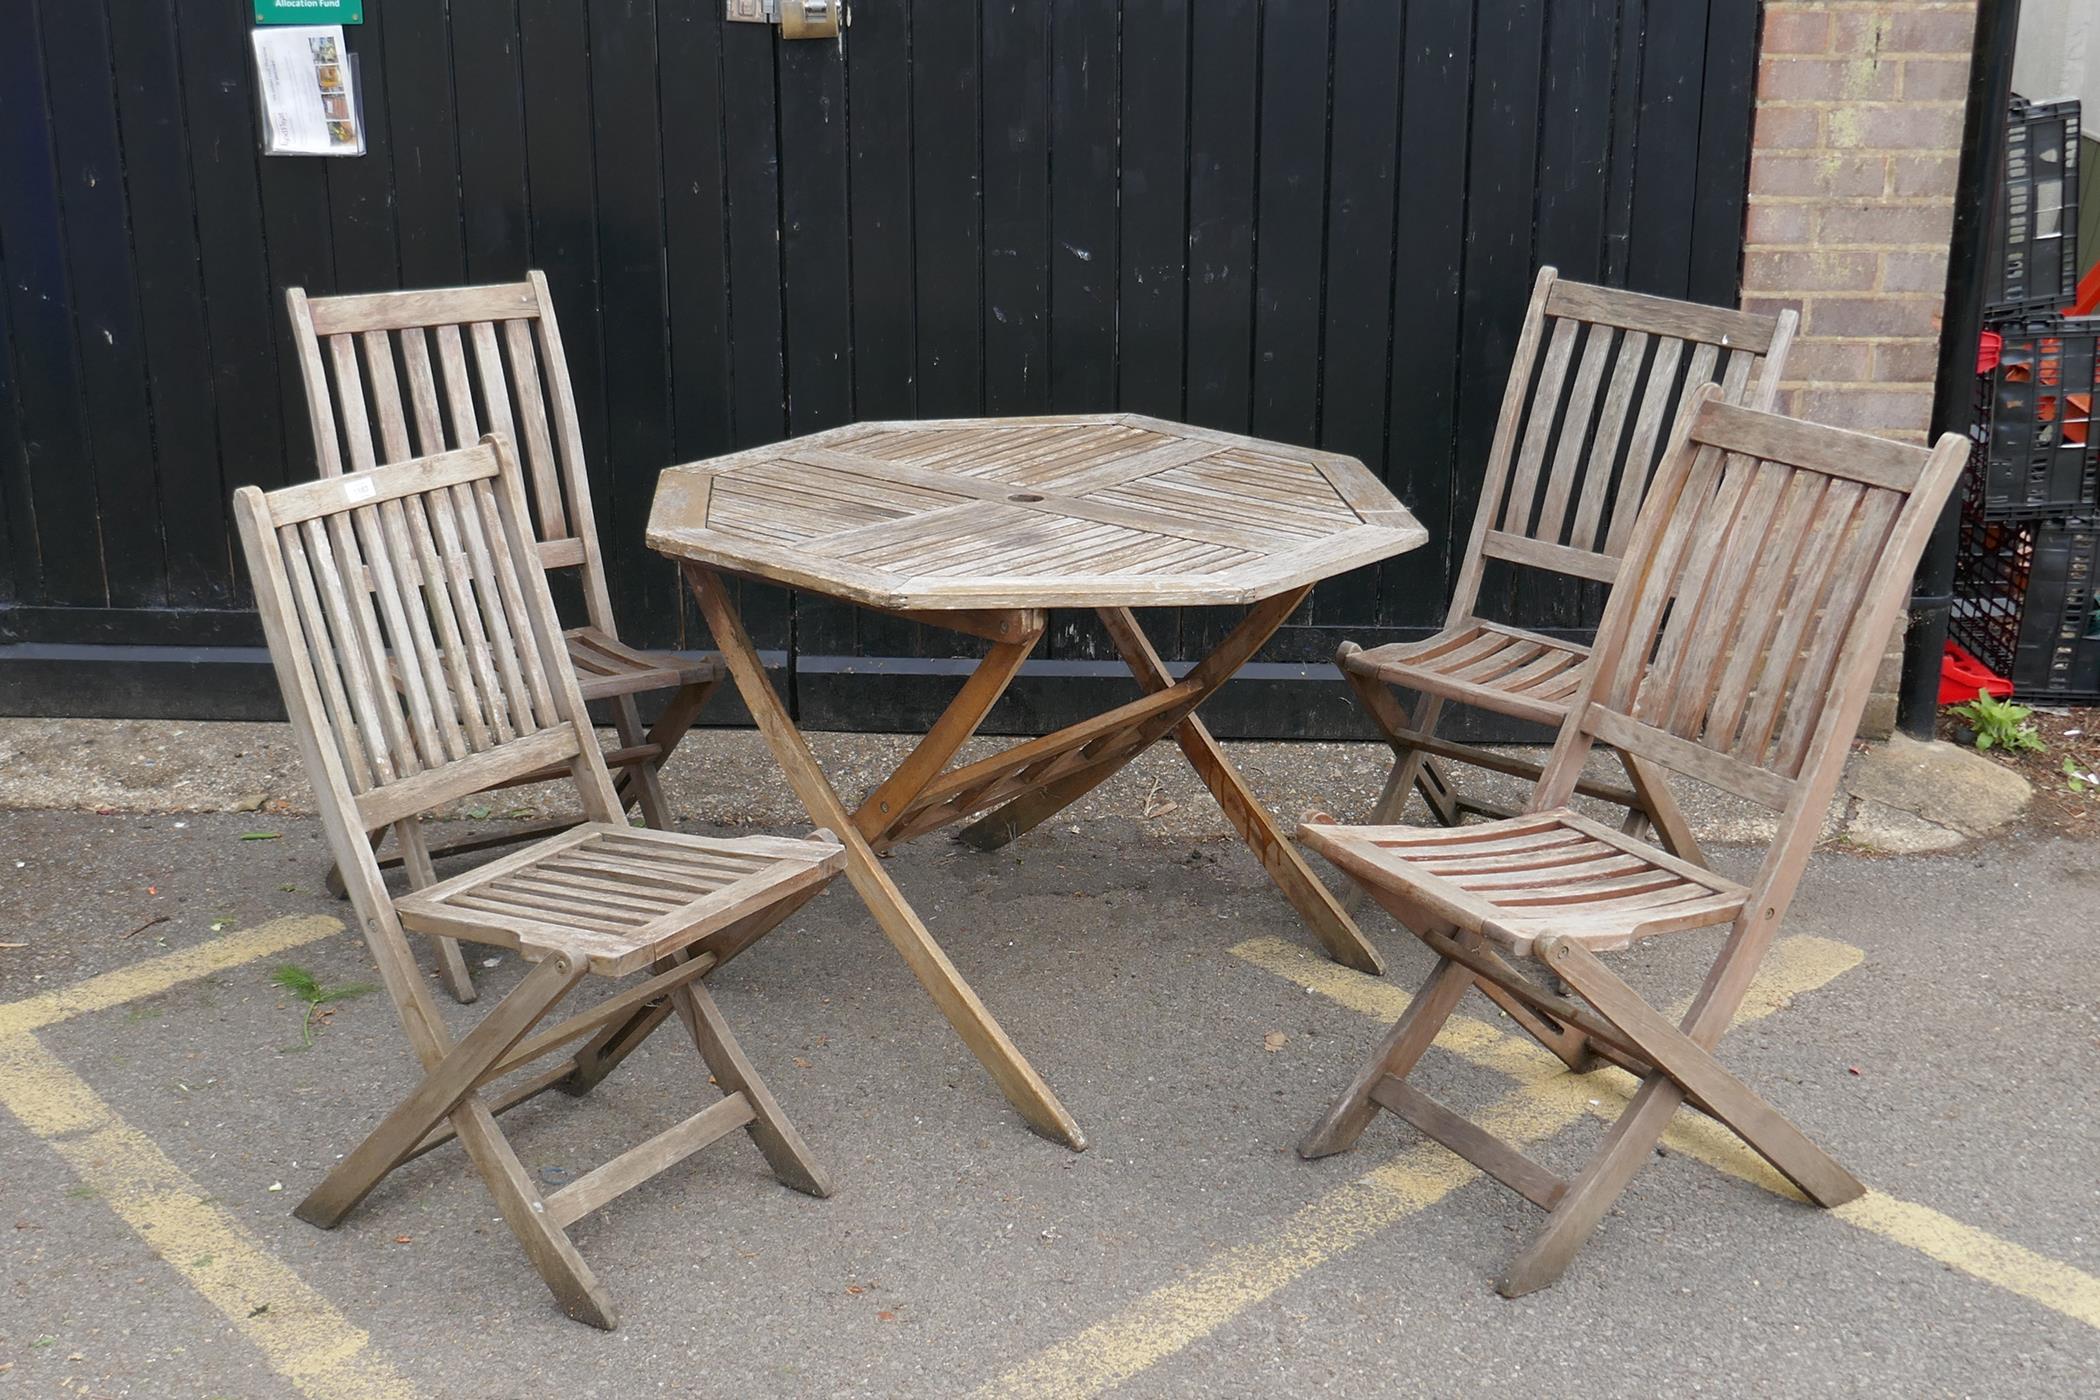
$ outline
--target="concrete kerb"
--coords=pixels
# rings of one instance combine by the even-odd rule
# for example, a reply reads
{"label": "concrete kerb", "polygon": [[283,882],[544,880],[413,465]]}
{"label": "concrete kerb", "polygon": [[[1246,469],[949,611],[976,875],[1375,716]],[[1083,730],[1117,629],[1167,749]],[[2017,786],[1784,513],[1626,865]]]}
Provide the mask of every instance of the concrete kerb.
{"label": "concrete kerb", "polygon": [[[0,718],[0,809],[132,812],[310,812],[313,804],[288,725],[261,723]],[[1950,848],[2006,828],[2023,814],[2030,791],[2026,780],[1966,750],[1899,737],[1863,747],[1852,762],[1824,834],[1874,852],[1919,853]],[[791,830],[807,821],[756,732],[748,729],[712,729],[698,734],[676,753],[665,774],[665,787],[680,821]],[[1231,755],[1273,811],[1287,818],[1315,806],[1346,816],[1369,809],[1390,760],[1377,743],[1237,742]],[[1221,840],[1231,833],[1199,781],[1170,745],[1156,748],[1057,819],[1068,827],[1113,817],[1136,820],[1149,833],[1174,841]],[[914,744],[914,736],[828,732],[810,738],[838,788],[850,798],[879,782]],[[1722,845],[1757,844],[1769,839],[1774,819],[1760,807],[1681,781],[1680,798],[1701,841]],[[523,820],[567,811],[570,795],[558,784],[483,795],[451,806],[443,815],[462,820]],[[1522,802],[1528,785],[1499,775],[1478,774],[1481,794],[1512,805]],[[994,752],[1008,740],[979,738],[964,748],[964,760]],[[1427,820],[1419,805],[1405,820]]]}

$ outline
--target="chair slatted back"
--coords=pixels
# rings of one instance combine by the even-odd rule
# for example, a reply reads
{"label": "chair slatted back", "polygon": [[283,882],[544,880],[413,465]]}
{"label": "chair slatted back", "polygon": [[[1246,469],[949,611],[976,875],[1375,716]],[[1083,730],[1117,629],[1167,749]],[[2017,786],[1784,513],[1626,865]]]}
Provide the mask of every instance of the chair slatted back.
{"label": "chair slatted back", "polygon": [[[475,446],[264,493],[245,487],[234,498],[247,559],[288,710],[306,745],[318,798],[352,831],[368,832],[501,782],[552,766],[568,765],[594,818],[609,821],[619,809],[592,733],[533,540],[515,462],[506,441],[492,436]],[[353,839],[335,853],[342,866],[373,861],[368,843]]]}
{"label": "chair slatted back", "polygon": [[299,287],[286,290],[321,474],[334,476],[473,445],[486,430],[519,445],[526,468],[542,567],[580,569],[590,624],[614,636],[574,399],[551,298],[543,275],[535,270],[524,283],[310,298]]}
{"label": "chair slatted back", "polygon": [[[1592,668],[1568,728],[1778,810],[1822,814],[1923,544],[1962,467],[1962,443],[1950,434],[1932,451],[1730,405],[1709,385],[1695,394],[1656,479],[1598,637]],[[1558,748],[1538,800],[1549,806],[1566,798],[1543,789],[1568,777]]]}
{"label": "chair slatted back", "polygon": [[1453,620],[1473,613],[1487,558],[1608,583],[1613,581],[1652,476],[1685,399],[1701,384],[1718,381],[1726,401],[1768,409],[1776,395],[1797,319],[1791,310],[1773,318],[1561,280],[1550,266],[1538,274],[1491,448],[1481,502],[1454,598]]}

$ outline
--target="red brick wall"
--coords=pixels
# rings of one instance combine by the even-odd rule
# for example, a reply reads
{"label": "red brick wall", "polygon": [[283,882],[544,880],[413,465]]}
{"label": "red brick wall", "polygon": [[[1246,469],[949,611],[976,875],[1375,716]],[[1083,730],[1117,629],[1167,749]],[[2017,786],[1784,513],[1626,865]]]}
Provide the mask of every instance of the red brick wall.
{"label": "red brick wall", "polygon": [[[1766,0],[1742,286],[1744,306],[1762,310],[1797,307],[1803,322],[1781,398],[1784,410],[1810,419],[1922,443],[1928,427],[1975,0]],[[1899,657],[1892,647],[1862,730],[1882,735],[1893,726]]]}

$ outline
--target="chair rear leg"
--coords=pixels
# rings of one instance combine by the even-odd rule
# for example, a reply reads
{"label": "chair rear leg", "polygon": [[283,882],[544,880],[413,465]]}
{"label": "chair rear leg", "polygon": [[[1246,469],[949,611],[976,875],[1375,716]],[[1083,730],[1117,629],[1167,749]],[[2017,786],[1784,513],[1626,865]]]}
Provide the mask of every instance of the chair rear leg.
{"label": "chair rear leg", "polygon": [[[427,840],[418,819],[411,818],[395,825],[394,830],[404,866],[412,889],[423,889],[437,881]],[[469,1005],[479,998],[457,940],[437,935],[431,939],[435,947],[437,969],[442,983],[456,1002]]]}
{"label": "chair rear leg", "polygon": [[656,720],[646,733],[646,741],[657,748],[657,756],[653,761],[654,769],[659,775],[677,746],[696,723],[708,700],[721,684],[718,680],[709,680],[680,686],[673,692]]}
{"label": "chair rear leg", "polygon": [[[660,752],[655,759],[643,759],[629,766],[619,790],[623,800],[637,803],[646,824],[655,830],[672,830],[671,816],[662,791],[658,768],[664,753]],[[616,696],[612,706],[616,729],[622,746],[636,746],[646,741],[634,695]]]}
{"label": "chair rear leg", "polygon": [[1454,961],[1440,957],[1429,978],[1350,1085],[1303,1138],[1297,1149],[1301,1157],[1310,1160],[1350,1149],[1379,1110],[1370,1093],[1386,1076],[1405,1078],[1433,1042],[1467,988],[1476,982],[1470,971]]}
{"label": "chair rear leg", "polygon": [[1652,827],[1660,844],[1676,856],[1704,867],[1711,868],[1668,784],[1666,774],[1650,760],[1618,750],[1620,760],[1642,805],[1629,813],[1624,829],[1633,834],[1641,821]]}
{"label": "chair rear leg", "polygon": [[1431,695],[1421,697],[1419,716],[1412,721],[1389,685],[1375,677],[1363,675],[1340,664],[1359,649],[1354,643],[1344,643],[1337,653],[1337,664],[1354,691],[1361,707],[1397,756],[1374,806],[1368,824],[1381,825],[1398,821],[1410,789],[1419,787],[1432,814],[1442,825],[1455,826],[1463,819],[1453,787],[1431,757],[1397,737],[1400,732],[1411,728],[1422,734],[1432,734],[1445,703],[1442,697]]}
{"label": "chair rear leg", "polygon": [[[1337,654],[1337,664],[1357,696],[1360,707],[1395,753],[1395,759],[1366,823],[1384,826],[1398,821],[1411,789],[1419,787],[1432,814],[1443,826],[1456,826],[1462,819],[1455,793],[1441,769],[1426,754],[1398,737],[1400,732],[1415,726],[1423,733],[1432,732],[1444,705],[1441,697],[1423,696],[1419,724],[1414,725],[1389,686],[1376,678],[1359,674],[1339,664],[1359,648],[1345,641]],[[1354,915],[1367,898],[1361,886],[1352,883],[1338,899],[1344,911]]]}
{"label": "chair rear leg", "polygon": [[[325,878],[326,887],[337,900],[348,900],[348,888],[340,865],[332,862]],[[375,856],[385,838],[385,827],[369,833],[368,839]],[[384,858],[379,861],[382,870],[401,864],[401,858],[397,856],[390,858]]]}
{"label": "chair rear leg", "polygon": [[674,1002],[704,1061],[724,1093],[743,1093],[755,1116],[745,1128],[782,1183],[802,1193],[820,1198],[832,1195],[833,1185],[738,1044],[702,979],[688,982],[673,992]]}

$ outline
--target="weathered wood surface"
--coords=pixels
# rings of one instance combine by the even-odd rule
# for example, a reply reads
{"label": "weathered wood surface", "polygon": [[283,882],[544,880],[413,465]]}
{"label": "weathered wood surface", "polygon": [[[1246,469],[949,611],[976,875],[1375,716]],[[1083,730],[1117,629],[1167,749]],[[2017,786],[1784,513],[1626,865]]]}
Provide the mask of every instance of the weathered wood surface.
{"label": "weathered wood surface", "polygon": [[[587,621],[566,634],[566,652],[588,702],[608,702],[621,743],[606,758],[619,771],[618,792],[656,830],[672,826],[659,772],[723,676],[718,660],[638,650],[619,641],[597,533],[578,415],[552,300],[544,276],[535,271],[520,283],[316,298],[293,286],[285,294],[322,479],[282,496],[285,511],[341,500],[332,480],[425,455],[472,447],[485,426],[509,438],[523,459],[539,566],[546,570],[575,570]],[[635,696],[664,688],[674,691],[656,724],[645,732]],[[470,1000],[471,980],[444,955],[448,985]],[[486,837],[448,843],[432,854],[450,856],[490,844]],[[419,880],[416,854],[405,851],[381,864],[406,863],[412,881]],[[393,491],[417,490],[413,477],[389,476]],[[427,456],[428,470],[442,470],[446,456]],[[329,881],[341,893],[342,874],[336,870]],[[462,563],[455,549],[448,567]]]}
{"label": "weathered wood surface", "polygon": [[[1725,1124],[1822,1206],[1855,1200],[1866,1188],[1713,1057],[1783,919],[1816,841],[1883,650],[1923,548],[1968,456],[1966,440],[1949,433],[1930,452],[1729,405],[1713,383],[1693,392],[1628,540],[1623,572],[1527,813],[1489,824],[1439,829],[1308,821],[1299,830],[1437,954],[1437,971],[1375,1055],[1307,1135],[1300,1151],[1314,1157],[1348,1148],[1383,1106],[1549,1210],[1547,1224],[1502,1277],[1501,1292],[1514,1297],[1552,1284],[1647,1159],[1679,1106],[1690,1104]],[[1640,1076],[1640,1089],[1583,1170],[1563,1184],[1403,1082],[1468,984],[1526,1008],[1518,1023],[1574,1068],[1589,1049]],[[1741,884],[1568,810],[1588,757],[1600,743],[1619,751],[1637,788],[1654,788],[1664,770],[1768,804],[1782,816],[1755,875]],[[1595,956],[1651,934],[1726,925],[1727,935],[1681,1021],[1657,1011]],[[1491,945],[1500,945],[1550,976],[1523,977]],[[1587,1007],[1550,989],[1563,981]]]}
{"label": "weathered wood surface", "polygon": [[[250,486],[235,494],[235,513],[279,682],[331,847],[390,998],[424,1072],[421,1082],[302,1200],[296,1214],[322,1228],[335,1226],[396,1166],[457,1136],[534,1266],[570,1316],[607,1328],[617,1311],[565,1233],[568,1223],[736,1127],[745,1127],[788,1186],[820,1190],[822,1176],[731,1038],[698,980],[803,903],[845,865],[836,842],[758,837],[721,840],[630,828],[595,736],[533,538],[520,470],[504,439],[492,436],[470,449],[380,466],[267,495]],[[725,1095],[719,1102],[546,1198],[497,1127],[495,1115],[558,1084],[583,1093],[666,1018],[654,1009],[675,1004]],[[438,881],[416,822],[429,809],[467,792],[544,773],[551,764],[577,788],[586,824],[461,875]],[[457,1041],[436,1009],[408,943],[409,932],[517,949],[537,966]],[[533,1029],[591,974],[621,977],[655,974],[534,1036]],[[369,838],[388,825],[399,831],[417,889],[397,899],[389,892]],[[527,1075],[507,1088],[493,1084],[516,1069]]]}
{"label": "weathered wood surface", "polygon": [[670,470],[659,481],[646,539],[666,555],[887,610],[927,610],[1248,604],[1421,546],[1427,533],[1362,464],[1352,458],[1124,414],[859,424]]}
{"label": "weathered wood surface", "polygon": [[[1171,735],[1274,881],[1332,955],[1361,971],[1382,971],[1382,960],[1234,770],[1195,713],[1284,624],[1318,579],[1419,546],[1426,533],[1355,460],[1125,414],[865,424],[665,471],[658,487],[649,541],[680,562],[697,603],[749,710],[813,821],[842,833],[849,880],[952,1026],[1033,1129],[1077,1149],[1086,1145],[1080,1127],[973,992],[880,864],[882,850],[962,821],[967,844],[992,850],[1046,820]],[[921,743],[854,810],[835,792],[767,677],[724,576],[731,572],[791,585],[993,642]],[[1138,683],[1141,697],[977,761],[951,766],[1043,636],[1046,608],[1077,605],[1095,610]],[[1252,604],[1212,651],[1178,680],[1171,675],[1128,608],[1164,604]]]}
{"label": "weathered wood surface", "polygon": [[[1611,586],[1642,502],[1681,409],[1704,383],[1717,380],[1726,399],[1766,409],[1774,398],[1796,327],[1795,312],[1766,316],[1565,281],[1550,266],[1539,271],[1490,449],[1480,503],[1445,626],[1429,638],[1365,649],[1345,645],[1337,660],[1365,696],[1370,682],[1424,696],[1420,721],[1412,725],[1400,704],[1366,705],[1367,715],[1396,753],[1395,767],[1369,819],[1374,824],[1395,821],[1411,787],[1419,786],[1438,819],[1456,823],[1471,809],[1436,758],[1499,767],[1471,745],[1427,754],[1411,736],[1432,734],[1445,702],[1456,702],[1545,726],[1558,726],[1585,676],[1587,646],[1479,617],[1488,561],[1550,574]],[[1637,773],[1631,819],[1651,823],[1676,855],[1701,859],[1666,784]],[[1882,454],[1871,448],[1855,471],[1871,471]]]}
{"label": "weathered wood surface", "polygon": [[[668,829],[671,817],[661,790],[659,770],[723,675],[718,662],[634,649],[620,641],[599,541],[580,425],[563,345],[546,279],[535,271],[519,283],[311,298],[296,286],[285,293],[322,481],[423,455],[470,447],[486,429],[510,438],[525,472],[539,563],[547,570],[575,570],[587,622],[568,633],[567,651],[589,701],[610,701],[620,740],[621,795],[656,829]],[[674,688],[666,713],[677,718],[644,734],[634,695]]]}

